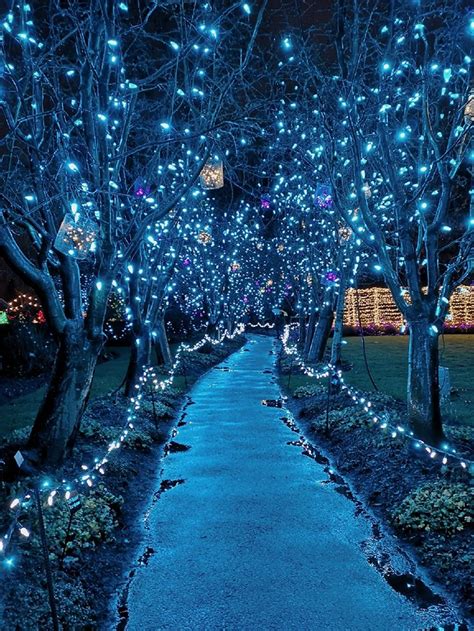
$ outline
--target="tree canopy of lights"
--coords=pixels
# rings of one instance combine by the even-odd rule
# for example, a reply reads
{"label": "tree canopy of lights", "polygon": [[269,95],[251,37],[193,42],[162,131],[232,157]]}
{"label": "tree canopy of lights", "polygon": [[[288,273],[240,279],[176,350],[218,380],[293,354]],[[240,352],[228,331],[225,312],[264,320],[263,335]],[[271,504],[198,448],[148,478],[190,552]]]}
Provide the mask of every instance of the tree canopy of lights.
{"label": "tree canopy of lights", "polygon": [[169,363],[165,311],[174,306],[213,336],[223,324],[232,327],[240,321],[268,320],[281,311],[297,316],[301,324],[300,347],[308,361],[322,361],[334,326],[331,360],[336,366],[341,360],[342,326],[347,293],[367,280],[387,288],[410,333],[408,391],[408,412],[418,434],[435,442],[443,439],[438,378],[438,344],[453,293],[469,279],[473,269],[472,162],[472,17],[461,0],[392,3],[390,18],[381,3],[335,1],[332,13],[314,8],[319,19],[296,24],[291,15],[270,11],[266,3],[152,3],[148,6],[93,0],[64,4],[56,0],[47,4],[18,2],[2,15],[1,57],[2,179],[0,217],[0,252],[10,266],[34,291],[58,348],[51,382],[32,429],[29,447],[39,462],[61,461],[72,446],[88,398],[97,359],[107,337],[105,322],[110,296],[122,300],[133,343],[125,390],[134,393],[155,342]]}
{"label": "tree canopy of lights", "polygon": [[[244,89],[251,89],[252,82],[245,80],[265,6],[250,15],[238,2],[222,9],[198,2],[152,5],[143,12],[135,4],[92,2],[72,3],[65,9],[59,1],[44,6],[19,2],[2,16],[2,98],[0,109],[5,133],[2,140],[2,208],[0,214],[0,251],[10,266],[35,291],[59,348],[50,386],[36,418],[28,444],[39,461],[59,462],[71,447],[86,404],[97,359],[105,340],[104,322],[109,294],[115,286],[134,299],[159,294],[174,255],[165,250],[166,228],[179,230],[178,218],[205,194],[198,184],[199,175],[210,156],[217,152],[231,159],[231,148],[239,145],[243,133],[250,140],[255,132],[254,122],[245,123]],[[152,308],[144,300],[129,309],[137,330],[158,312],[161,299],[150,298],[156,306]],[[164,276],[141,290],[144,275]]]}

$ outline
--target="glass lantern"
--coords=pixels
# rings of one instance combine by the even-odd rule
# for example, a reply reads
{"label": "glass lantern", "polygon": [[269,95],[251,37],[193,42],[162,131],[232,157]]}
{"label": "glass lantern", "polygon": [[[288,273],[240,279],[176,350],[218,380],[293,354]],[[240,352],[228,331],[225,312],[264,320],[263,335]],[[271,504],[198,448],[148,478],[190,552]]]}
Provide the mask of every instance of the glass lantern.
{"label": "glass lantern", "polygon": [[67,213],[64,217],[56,237],[54,244],[55,249],[66,255],[79,260],[86,259],[89,254],[95,250],[98,229],[96,224],[92,221],[82,217],[78,214],[74,215]]}
{"label": "glass lantern", "polygon": [[467,101],[465,105],[464,110],[465,123],[467,124],[474,123],[474,92],[471,92],[468,97]]}
{"label": "glass lantern", "polygon": [[315,195],[314,202],[316,206],[322,209],[330,209],[333,205],[332,188],[330,184],[318,184]]}
{"label": "glass lantern", "polygon": [[211,159],[206,162],[200,173],[200,180],[202,188],[209,190],[222,188],[224,185],[224,180],[223,161],[218,159]]}

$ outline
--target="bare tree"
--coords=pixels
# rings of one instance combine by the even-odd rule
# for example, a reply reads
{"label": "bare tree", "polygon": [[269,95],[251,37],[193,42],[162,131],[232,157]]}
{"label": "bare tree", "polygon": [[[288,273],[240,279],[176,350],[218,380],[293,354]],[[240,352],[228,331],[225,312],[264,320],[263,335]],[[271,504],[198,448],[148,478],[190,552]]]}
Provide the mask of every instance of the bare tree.
{"label": "bare tree", "polygon": [[[61,460],[74,441],[88,399],[97,358],[105,340],[103,327],[109,293],[117,272],[136,257],[153,224],[167,215],[194,185],[226,121],[221,116],[236,83],[248,63],[266,2],[252,22],[247,19],[243,27],[235,21],[236,10],[243,14],[239,3],[219,12],[194,1],[171,7],[137,4],[130,12],[119,3],[95,0],[65,4],[56,0],[41,8],[20,1],[6,17],[2,50],[3,67],[1,113],[6,133],[2,140],[2,208],[0,216],[0,252],[14,271],[38,293],[46,318],[59,346],[50,383],[28,440],[32,458],[49,463]],[[241,27],[241,48],[230,53],[219,41],[219,28],[233,22],[236,30]],[[162,171],[171,171],[180,155],[180,176],[171,187],[163,177],[151,194],[148,187]],[[145,172],[141,205],[134,205],[134,183]],[[217,72],[208,78],[208,94],[195,83],[208,66]],[[87,288],[87,310],[84,314],[80,271],[91,280]],[[200,28],[203,10],[207,17],[205,29]],[[206,104],[197,107],[195,98]],[[156,108],[150,116],[152,99]]]}
{"label": "bare tree", "polygon": [[[385,281],[410,330],[407,394],[409,415],[417,434],[436,443],[443,439],[438,376],[438,338],[442,330],[452,292],[470,273],[474,227],[468,212],[468,186],[459,186],[460,179],[469,179],[468,152],[473,123],[472,64],[470,53],[471,28],[465,3],[460,0],[412,4],[393,0],[372,2],[338,0],[334,11],[305,32],[293,32],[282,42],[288,56],[278,73],[281,78],[280,107],[276,114],[276,132],[266,164],[281,163],[278,185],[292,190],[295,199],[302,188],[326,187],[335,211],[352,230],[359,257],[370,266],[371,276]],[[312,344],[321,348],[314,336]],[[333,304],[327,309],[331,318]]]}
{"label": "bare tree", "polygon": [[468,254],[472,246],[473,227],[467,214],[468,199],[460,197],[456,179],[464,168],[473,121],[465,110],[470,98],[470,61],[466,37],[467,19],[461,2],[434,3],[409,11],[404,3],[390,2],[390,21],[377,8],[356,2],[350,8],[341,2],[339,7],[335,44],[337,70],[330,76],[319,73],[317,114],[322,149],[321,156],[338,210],[355,232],[358,240],[376,254],[372,272],[381,273],[408,324],[410,333],[407,394],[410,418],[419,436],[437,442],[443,438],[438,375],[438,338],[442,330],[452,292],[468,276]]}

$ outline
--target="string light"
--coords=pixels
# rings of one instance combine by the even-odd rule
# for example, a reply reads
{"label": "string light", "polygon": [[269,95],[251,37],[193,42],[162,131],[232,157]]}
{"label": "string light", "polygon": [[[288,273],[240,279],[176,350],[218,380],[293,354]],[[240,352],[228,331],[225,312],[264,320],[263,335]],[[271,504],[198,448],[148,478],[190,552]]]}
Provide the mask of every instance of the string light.
{"label": "string light", "polygon": [[454,448],[445,447],[435,447],[415,436],[412,430],[397,424],[390,423],[387,415],[382,415],[377,413],[373,403],[366,393],[362,393],[345,382],[341,371],[329,363],[322,370],[318,371],[306,365],[295,345],[289,345],[290,327],[286,324],[282,338],[283,349],[285,353],[293,357],[296,364],[300,367],[304,374],[317,379],[327,378],[332,374],[336,374],[342,390],[346,392],[351,399],[353,403],[361,407],[373,427],[377,427],[390,433],[391,438],[402,437],[412,443],[416,449],[427,453],[432,460],[437,460],[442,466],[455,464],[463,470],[472,470],[474,466],[474,461],[459,456]]}
{"label": "string light", "polygon": [[[351,327],[374,327],[382,329],[388,325],[397,328],[403,327],[405,321],[397,307],[389,289],[380,287],[373,287],[365,289],[355,289],[351,288],[346,291],[344,319],[344,325]],[[447,326],[452,328],[470,326],[474,326],[474,286],[462,285],[455,290],[450,299],[447,317]],[[404,298],[409,302],[408,294],[404,292]]]}
{"label": "string light", "polygon": [[[166,379],[159,381],[153,367],[145,368],[137,386],[134,394],[130,399],[130,404],[125,423],[116,437],[109,442],[102,457],[95,457],[92,463],[80,465],[80,472],[69,481],[64,480],[53,487],[49,481],[43,481],[40,491],[47,495],[46,506],[52,508],[55,499],[61,491],[66,501],[73,495],[85,487],[92,488],[97,480],[97,476],[102,477],[106,472],[105,467],[109,461],[111,453],[121,448],[127,436],[134,428],[144,395],[144,388],[151,382],[154,389],[163,391],[172,385],[182,362],[184,354],[195,352],[207,344],[217,345],[222,343],[227,339],[231,340],[243,333],[245,329],[245,325],[239,323],[231,334],[226,329],[223,334],[215,339],[207,335],[193,345],[181,343],[176,352],[175,360]],[[32,491],[28,488],[10,501],[9,508],[13,514],[10,524],[5,533],[0,539],[0,552],[4,558],[5,567],[11,567],[13,563],[12,559],[5,556],[13,536],[17,531],[23,538],[29,538],[31,532],[19,522],[22,510],[30,504]]]}

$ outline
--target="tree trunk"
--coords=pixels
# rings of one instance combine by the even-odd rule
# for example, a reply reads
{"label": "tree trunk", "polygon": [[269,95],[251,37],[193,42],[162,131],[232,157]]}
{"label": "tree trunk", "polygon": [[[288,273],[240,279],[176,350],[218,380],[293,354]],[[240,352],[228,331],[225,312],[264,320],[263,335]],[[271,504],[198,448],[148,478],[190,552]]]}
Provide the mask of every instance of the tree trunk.
{"label": "tree trunk", "polygon": [[58,347],[50,383],[37,415],[27,444],[34,458],[38,457],[40,463],[55,464],[61,462],[67,453],[72,448],[80,426],[81,418],[87,404],[99,353],[103,345],[103,339],[90,340],[84,329],[82,320],[68,320],[58,340]]}
{"label": "tree trunk", "polygon": [[332,305],[326,305],[321,309],[318,323],[315,330],[308,354],[308,361],[315,361],[319,362],[323,360],[334,317],[334,313]]}
{"label": "tree trunk", "polygon": [[413,429],[418,437],[431,443],[437,445],[444,439],[443,434],[440,404],[438,335],[433,333],[429,323],[425,318],[409,322],[410,335],[409,340],[408,378],[407,393],[408,412]]}
{"label": "tree trunk", "polygon": [[342,358],[342,342],[343,334],[344,314],[345,302],[346,284],[343,279],[340,286],[337,301],[334,329],[331,348],[331,363],[336,366],[340,365]]}
{"label": "tree trunk", "polygon": [[133,336],[129,363],[125,380],[125,395],[128,397],[133,395],[139,382],[140,376],[143,374],[144,368],[150,366],[151,350],[151,339],[150,330],[148,325],[142,325],[140,328],[133,332]]}
{"label": "tree trunk", "polygon": [[306,318],[304,315],[300,315],[302,316],[299,316],[299,337],[297,345],[297,348],[301,350],[304,349],[305,345],[306,333]]}
{"label": "tree trunk", "polygon": [[167,336],[166,329],[163,318],[161,318],[158,324],[158,329],[157,342],[163,362],[167,366],[172,366],[173,360]]}
{"label": "tree trunk", "polygon": [[316,322],[316,312],[312,311],[309,317],[305,335],[304,356],[307,357],[309,352],[314,333],[315,326]]}
{"label": "tree trunk", "polygon": [[218,329],[217,322],[212,322],[210,319],[206,329],[206,335],[207,335],[212,339],[213,339],[217,338],[218,334]]}

